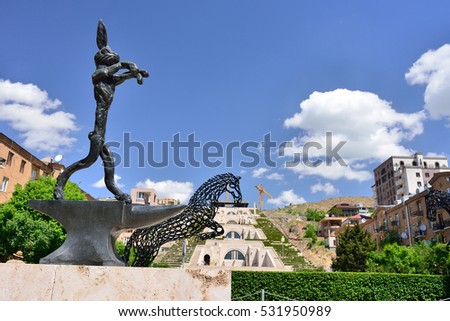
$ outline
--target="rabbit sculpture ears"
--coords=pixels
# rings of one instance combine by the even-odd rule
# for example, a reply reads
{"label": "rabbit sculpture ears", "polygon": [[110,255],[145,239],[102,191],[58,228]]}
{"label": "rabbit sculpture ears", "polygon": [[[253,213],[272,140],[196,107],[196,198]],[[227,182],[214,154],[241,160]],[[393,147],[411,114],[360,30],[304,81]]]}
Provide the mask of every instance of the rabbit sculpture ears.
{"label": "rabbit sculpture ears", "polygon": [[96,40],[99,51],[96,54],[94,58],[97,67],[102,66],[110,66],[119,62],[121,57],[116,53],[112,51],[108,44],[107,33],[106,28],[102,20],[99,20],[97,31],[97,38]]}
{"label": "rabbit sculpture ears", "polygon": [[97,37],[96,41],[97,43],[98,49],[103,49],[101,48],[107,47],[108,43],[107,34],[106,28],[102,20],[99,20],[98,24],[97,33]]}

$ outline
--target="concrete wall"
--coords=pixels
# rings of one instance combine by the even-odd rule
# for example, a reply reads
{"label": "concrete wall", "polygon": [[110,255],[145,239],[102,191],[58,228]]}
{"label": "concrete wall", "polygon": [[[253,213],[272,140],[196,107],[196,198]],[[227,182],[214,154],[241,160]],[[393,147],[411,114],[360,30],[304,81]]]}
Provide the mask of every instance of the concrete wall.
{"label": "concrete wall", "polygon": [[231,273],[222,269],[215,270],[207,269],[167,269],[95,266],[52,265],[2,263],[0,267],[0,301],[8,300],[59,301],[69,300],[74,301],[125,301],[130,300],[137,301],[141,300],[174,301],[214,301],[231,300]]}

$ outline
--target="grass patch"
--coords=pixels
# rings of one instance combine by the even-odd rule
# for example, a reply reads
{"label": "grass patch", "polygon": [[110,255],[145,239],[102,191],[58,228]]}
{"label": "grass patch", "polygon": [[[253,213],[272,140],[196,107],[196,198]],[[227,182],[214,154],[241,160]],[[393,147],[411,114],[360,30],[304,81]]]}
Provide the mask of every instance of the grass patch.
{"label": "grass patch", "polygon": [[[256,219],[257,223],[256,228],[260,228],[263,231],[267,238],[267,240],[263,241],[264,245],[268,247],[273,247],[281,259],[284,264],[288,266],[292,266],[294,271],[305,271],[303,270],[312,271],[312,270],[319,271],[323,271],[323,268],[317,268],[312,266],[305,260],[303,256],[300,256],[298,251],[289,241],[286,235],[279,230],[270,220],[263,218]],[[284,245],[280,242],[283,236],[285,240]]]}

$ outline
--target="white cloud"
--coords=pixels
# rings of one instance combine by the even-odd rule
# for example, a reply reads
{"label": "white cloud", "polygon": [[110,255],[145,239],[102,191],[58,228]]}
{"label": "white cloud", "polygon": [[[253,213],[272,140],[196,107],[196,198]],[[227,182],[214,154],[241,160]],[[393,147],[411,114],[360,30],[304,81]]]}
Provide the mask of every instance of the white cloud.
{"label": "white cloud", "polygon": [[[298,136],[291,140],[293,148],[285,148],[285,154],[291,157],[295,153],[314,161],[318,159],[323,160],[328,156],[326,151],[335,149],[337,154],[341,157],[346,166],[333,160],[327,167],[325,161],[318,167],[305,166],[304,161],[297,165],[289,168],[302,176],[307,175],[316,175],[330,179],[337,179],[342,178],[361,181],[371,179],[372,175],[369,171],[363,170],[365,162],[382,161],[393,155],[409,155],[414,152],[404,147],[402,143],[412,139],[423,132],[423,123],[425,116],[423,111],[412,113],[398,113],[392,108],[391,103],[381,99],[376,94],[360,91],[353,91],[346,89],[337,89],[329,92],[315,92],[300,104],[300,112],[285,120],[284,126],[288,128],[296,128],[301,130]],[[328,136],[329,148],[327,148],[327,131],[332,135]],[[342,146],[338,149],[340,142],[344,142]]]}
{"label": "white cloud", "polygon": [[0,79],[0,121],[5,121],[14,129],[20,132],[21,136],[25,138],[23,145],[27,148],[34,149],[38,151],[55,152],[62,147],[70,147],[77,139],[70,137],[71,132],[77,130],[75,122],[75,115],[57,110],[61,103],[57,98],[53,100],[49,98],[47,92],[33,84],[13,83],[8,80]]}
{"label": "white cloud", "polygon": [[263,174],[267,172],[269,170],[266,168],[259,168],[252,171],[252,177],[255,178],[260,178]]}
{"label": "white cloud", "polygon": [[[98,188],[103,188],[107,187],[105,185],[104,178],[102,178],[96,182],[92,184],[93,187]],[[119,183],[119,181],[122,177],[116,174],[114,175],[114,179],[118,187],[121,188],[125,186],[125,185]]]}
{"label": "white cloud", "polygon": [[189,199],[192,195],[194,191],[193,188],[193,184],[190,182],[181,182],[170,180],[155,182],[147,178],[144,182],[138,182],[136,185],[137,188],[152,188],[156,190],[157,196],[159,198],[173,198],[178,200],[182,203],[187,203]]}
{"label": "white cloud", "polygon": [[317,176],[322,177],[327,179],[336,180],[340,179],[355,180],[360,182],[369,180],[373,177],[371,172],[366,170],[359,170],[358,168],[354,168],[350,166],[343,166],[335,161],[330,164],[323,163],[319,166],[313,167],[306,166],[305,164],[301,163],[294,167],[288,168],[300,176],[298,177],[301,178],[308,176]]}
{"label": "white cloud", "polygon": [[447,155],[433,152],[429,152],[424,156],[427,157],[431,157],[429,158],[438,157],[448,157]]}
{"label": "white cloud", "polygon": [[289,190],[283,191],[278,197],[270,199],[267,200],[268,203],[273,205],[277,207],[281,207],[286,206],[292,204],[299,204],[304,203],[306,202],[304,198],[299,196],[291,189]]}
{"label": "white cloud", "polygon": [[277,173],[274,173],[267,175],[267,179],[272,180],[282,180],[284,179],[284,175]]}
{"label": "white cloud", "polygon": [[322,192],[326,194],[327,195],[334,195],[339,193],[339,191],[335,186],[328,182],[324,184],[320,183],[318,183],[312,186],[311,187],[311,192],[313,193]]}
{"label": "white cloud", "polygon": [[405,75],[407,82],[413,85],[417,84],[426,86],[424,97],[425,104],[425,108],[429,113],[432,119],[437,119],[446,118],[450,123],[450,44],[446,44],[435,50],[430,50],[422,55],[413,65]]}

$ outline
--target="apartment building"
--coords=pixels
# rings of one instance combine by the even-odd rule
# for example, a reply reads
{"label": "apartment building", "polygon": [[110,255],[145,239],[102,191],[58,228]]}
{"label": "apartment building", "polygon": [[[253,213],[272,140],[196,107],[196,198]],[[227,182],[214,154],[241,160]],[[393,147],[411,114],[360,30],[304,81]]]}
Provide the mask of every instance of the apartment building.
{"label": "apartment building", "polygon": [[[403,245],[413,245],[417,240],[446,242],[450,241],[450,215],[443,209],[438,209],[435,222],[428,219],[427,214],[426,197],[428,194],[428,190],[423,190],[411,196],[404,196],[402,200],[395,205],[383,206],[379,206],[375,211],[372,219],[366,222],[361,224],[362,228],[370,233],[375,241],[378,242],[387,238],[389,234],[399,236]],[[428,182],[435,190],[443,191],[450,193],[450,172],[440,172],[435,174]]]}
{"label": "apartment building", "polygon": [[17,184],[24,186],[29,180],[36,179],[43,175],[51,176],[56,178],[63,169],[64,171],[64,166],[55,162],[50,158],[46,158],[42,160],[33,155],[14,141],[2,133],[0,133],[0,203],[4,203],[11,198]]}
{"label": "apartment building", "polygon": [[374,169],[375,184],[373,186],[373,192],[376,206],[389,205],[394,205],[405,196],[416,194],[419,191],[423,191],[431,179],[436,173],[449,172],[447,157],[424,157],[422,153],[416,153],[411,156],[392,156]]}
{"label": "apartment building", "polygon": [[348,217],[327,217],[319,221],[318,226],[318,230],[317,235],[324,238],[324,243],[327,248],[336,248],[337,244],[337,230],[341,227],[343,223]]}
{"label": "apartment building", "polygon": [[132,202],[133,204],[150,205],[158,205],[157,200],[157,194],[155,189],[147,188],[134,188],[132,189],[131,190],[131,196]]}
{"label": "apartment building", "polygon": [[370,212],[372,212],[373,208],[360,203],[353,205],[346,203],[337,203],[328,212],[328,216],[319,221],[317,235],[324,238],[325,246],[332,249],[337,247],[338,239],[338,235],[348,226],[352,226],[358,222],[364,222],[370,218]]}
{"label": "apartment building", "polygon": [[178,200],[174,198],[157,198],[156,201],[158,205],[176,205],[180,204],[179,200]]}

